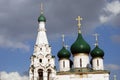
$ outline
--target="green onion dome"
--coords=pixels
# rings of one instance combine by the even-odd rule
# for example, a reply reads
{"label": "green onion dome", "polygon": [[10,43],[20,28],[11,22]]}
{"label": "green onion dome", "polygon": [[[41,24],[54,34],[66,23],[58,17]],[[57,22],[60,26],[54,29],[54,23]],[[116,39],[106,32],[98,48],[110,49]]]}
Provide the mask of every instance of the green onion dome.
{"label": "green onion dome", "polygon": [[42,13],[38,18],[38,22],[42,22],[40,21],[46,22],[46,19],[44,15]]}
{"label": "green onion dome", "polygon": [[104,57],[104,53],[102,49],[101,49],[97,46],[91,51],[90,55],[91,53],[92,58],[100,57],[103,58]]}
{"label": "green onion dome", "polygon": [[69,59],[71,55],[69,51],[64,47],[58,52],[57,56],[60,58],[64,58]]}
{"label": "green onion dome", "polygon": [[72,44],[71,49],[72,54],[81,53],[85,53],[89,54],[90,50],[90,46],[89,45],[83,38],[81,33],[78,33],[78,36],[75,42]]}

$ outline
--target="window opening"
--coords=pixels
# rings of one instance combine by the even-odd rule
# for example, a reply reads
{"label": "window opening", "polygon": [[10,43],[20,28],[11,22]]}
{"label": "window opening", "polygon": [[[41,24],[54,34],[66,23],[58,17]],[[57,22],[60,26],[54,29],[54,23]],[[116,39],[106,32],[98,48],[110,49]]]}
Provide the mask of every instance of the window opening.
{"label": "window opening", "polygon": [[97,60],[97,66],[99,66],[99,60]]}
{"label": "window opening", "polygon": [[43,71],[44,70],[40,69],[38,71],[38,80],[43,80]]}
{"label": "window opening", "polygon": [[39,62],[42,63],[42,59],[39,59]]}
{"label": "window opening", "polygon": [[82,59],[80,59],[80,67],[82,67]]}
{"label": "window opening", "polygon": [[65,66],[65,61],[63,61],[63,69]]}
{"label": "window opening", "polygon": [[48,74],[47,78],[49,78],[46,80],[50,80],[50,78],[51,70],[49,69],[47,70]]}

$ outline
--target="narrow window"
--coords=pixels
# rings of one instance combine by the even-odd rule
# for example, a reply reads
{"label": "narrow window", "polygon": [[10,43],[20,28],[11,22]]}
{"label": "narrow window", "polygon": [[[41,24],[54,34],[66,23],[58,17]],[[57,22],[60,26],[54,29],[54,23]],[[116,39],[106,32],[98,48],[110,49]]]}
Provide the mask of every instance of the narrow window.
{"label": "narrow window", "polygon": [[42,59],[39,59],[39,62],[42,63]]}
{"label": "narrow window", "polygon": [[48,63],[50,60],[51,59],[48,59]]}
{"label": "narrow window", "polygon": [[65,61],[63,61],[63,69],[65,66]]}
{"label": "narrow window", "polygon": [[82,59],[80,59],[80,67],[82,67]]}
{"label": "narrow window", "polygon": [[39,49],[42,50],[42,48]]}
{"label": "narrow window", "polygon": [[97,60],[97,66],[99,66],[99,60]]}
{"label": "narrow window", "polygon": [[43,80],[43,71],[44,70],[40,69],[38,71],[38,80]]}
{"label": "narrow window", "polygon": [[47,78],[49,78],[46,80],[50,80],[50,78],[51,70],[49,69],[47,70],[48,74]]}

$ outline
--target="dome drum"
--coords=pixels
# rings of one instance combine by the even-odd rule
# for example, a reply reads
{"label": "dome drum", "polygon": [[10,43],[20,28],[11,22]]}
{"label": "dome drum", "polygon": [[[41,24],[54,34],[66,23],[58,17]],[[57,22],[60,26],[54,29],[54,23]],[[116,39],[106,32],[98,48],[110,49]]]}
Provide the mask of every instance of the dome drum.
{"label": "dome drum", "polygon": [[86,55],[88,56],[90,54],[86,53],[74,53],[73,56],[77,56],[81,55],[79,56]]}

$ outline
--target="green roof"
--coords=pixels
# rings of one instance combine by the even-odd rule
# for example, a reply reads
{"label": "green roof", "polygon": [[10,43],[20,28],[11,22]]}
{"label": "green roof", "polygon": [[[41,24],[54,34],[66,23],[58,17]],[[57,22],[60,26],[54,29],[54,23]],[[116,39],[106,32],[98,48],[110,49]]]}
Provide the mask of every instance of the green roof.
{"label": "green roof", "polygon": [[58,52],[57,56],[60,58],[65,58],[69,59],[71,55],[69,51],[63,46],[63,48]]}
{"label": "green roof", "polygon": [[38,18],[38,22],[42,22],[40,21],[46,22],[46,19],[44,15],[42,13]]}
{"label": "green roof", "polygon": [[57,72],[57,75],[63,75],[74,74],[78,75],[77,74],[79,75],[82,74],[80,75],[85,74],[110,74],[110,71],[106,70],[94,70],[91,68],[72,68],[68,71],[61,71]]}
{"label": "green roof", "polygon": [[72,44],[71,49],[72,54],[81,53],[88,53],[89,55],[90,50],[90,46],[89,45],[83,38],[81,33],[78,33],[78,36],[75,42]]}
{"label": "green roof", "polygon": [[93,58],[98,57],[99,57],[103,58],[104,54],[103,50],[101,49],[97,46],[90,52],[92,53],[90,53]]}

